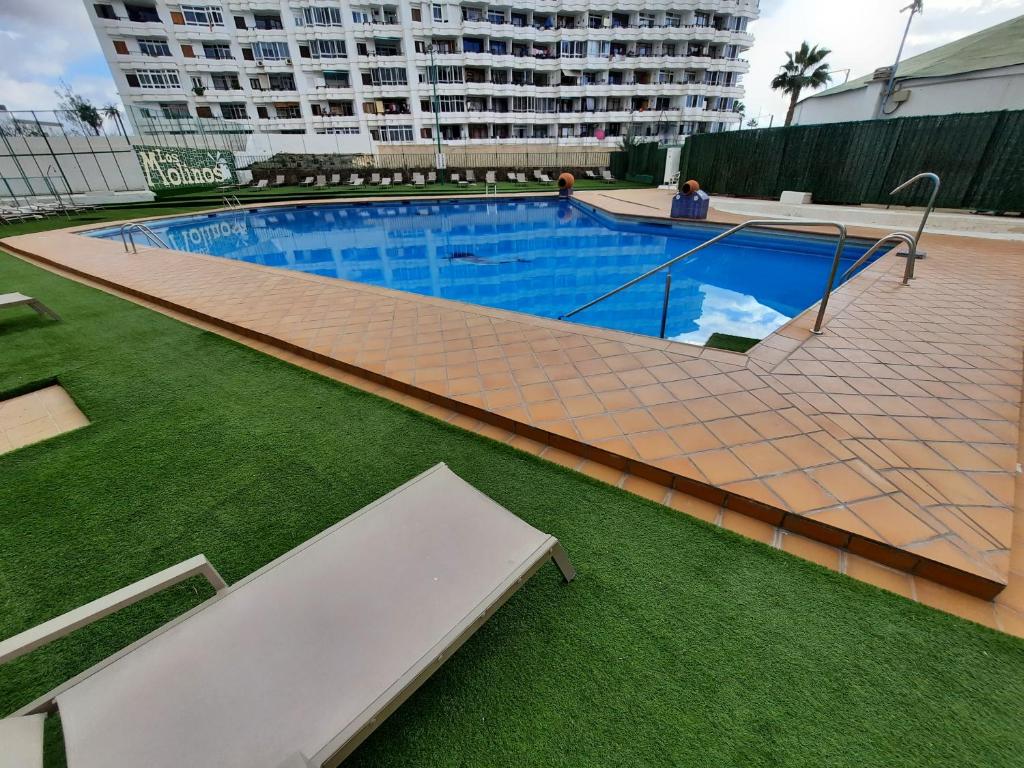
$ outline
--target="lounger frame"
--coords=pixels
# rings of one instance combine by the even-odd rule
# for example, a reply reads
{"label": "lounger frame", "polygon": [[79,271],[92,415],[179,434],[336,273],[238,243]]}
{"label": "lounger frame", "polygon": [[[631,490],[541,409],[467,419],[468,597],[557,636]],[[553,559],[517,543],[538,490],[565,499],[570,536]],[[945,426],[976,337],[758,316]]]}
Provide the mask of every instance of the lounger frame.
{"label": "lounger frame", "polygon": [[[288,768],[304,766],[336,767],[349,755],[391,714],[405,701],[449,658],[532,576],[550,560],[557,566],[566,584],[574,579],[576,573],[559,541],[553,536],[548,536],[526,560],[369,706],[313,756],[296,755],[287,762]],[[237,590],[245,586],[322,539],[333,534],[429,475],[447,467],[441,463],[424,472],[294,548],[229,587],[220,588],[214,596],[74,677],[15,712],[12,716],[22,716],[55,711],[57,698],[60,694]],[[87,605],[113,601],[114,596],[191,564],[191,575],[205,574],[216,589],[219,574],[212,578],[207,570],[217,573],[202,555],[189,560]],[[104,616],[159,589],[163,586],[150,589],[134,600],[123,601],[100,615]],[[97,615],[68,629],[62,635],[101,616]],[[488,503],[496,503],[478,490],[473,488]],[[188,577],[183,575],[172,583]]]}

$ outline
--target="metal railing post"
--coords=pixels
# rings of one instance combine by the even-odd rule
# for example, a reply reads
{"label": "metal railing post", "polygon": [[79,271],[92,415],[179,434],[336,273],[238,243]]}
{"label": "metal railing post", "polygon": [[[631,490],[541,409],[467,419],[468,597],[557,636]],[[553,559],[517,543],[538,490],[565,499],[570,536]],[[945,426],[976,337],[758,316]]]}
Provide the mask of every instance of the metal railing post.
{"label": "metal railing post", "polygon": [[664,293],[664,297],[660,329],[660,338],[664,339],[666,334],[666,329],[669,303],[672,279],[670,268],[666,273],[666,277]]}
{"label": "metal railing post", "polygon": [[559,320],[565,320],[656,274],[664,269],[669,269],[675,264],[736,233],[751,226],[774,227],[831,227],[837,230],[839,236],[828,283],[813,331],[819,334],[824,316],[825,306],[835,283],[835,277],[847,237],[847,228],[840,222],[793,219],[766,219],[764,220],[749,220],[733,227],[632,279],[612,290],[560,316]]}
{"label": "metal railing post", "polygon": [[[924,172],[918,174],[904,182],[890,192],[890,195],[894,195],[922,179],[929,179],[933,184],[932,193],[914,238],[915,248],[919,244],[925,228],[926,223],[934,207],[941,185],[941,179],[937,174],[929,172]],[[925,256],[925,252],[916,252],[916,258],[921,258]],[[913,259],[914,255],[908,254],[908,258]],[[911,278],[913,271],[911,267]]]}

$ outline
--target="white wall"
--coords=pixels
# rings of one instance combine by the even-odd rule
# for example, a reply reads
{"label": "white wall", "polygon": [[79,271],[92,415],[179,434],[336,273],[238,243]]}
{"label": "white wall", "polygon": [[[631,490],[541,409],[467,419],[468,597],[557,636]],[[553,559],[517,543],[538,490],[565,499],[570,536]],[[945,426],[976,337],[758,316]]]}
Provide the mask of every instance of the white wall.
{"label": "white wall", "polygon": [[93,194],[118,193],[148,192],[148,188],[137,157],[129,141],[122,137],[52,137],[7,137],[0,146],[0,196],[51,195],[54,189],[61,194]]}
{"label": "white wall", "polygon": [[[961,75],[947,78],[908,79],[897,82],[897,89],[911,91],[909,98],[887,117],[902,117],[1024,109],[1024,65]],[[794,117],[794,124],[815,124],[872,119],[885,82],[868,84],[868,86],[834,95],[806,99],[798,104]]]}
{"label": "white wall", "polygon": [[368,133],[358,134],[251,134],[246,137],[245,153],[249,155],[272,155],[280,153],[299,154],[339,154],[348,155],[373,153],[374,147]]}

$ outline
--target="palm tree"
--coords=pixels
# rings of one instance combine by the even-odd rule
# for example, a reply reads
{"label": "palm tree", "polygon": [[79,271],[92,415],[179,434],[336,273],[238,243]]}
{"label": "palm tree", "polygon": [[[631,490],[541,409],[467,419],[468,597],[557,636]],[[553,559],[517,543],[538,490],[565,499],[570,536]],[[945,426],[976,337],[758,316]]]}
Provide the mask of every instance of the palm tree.
{"label": "palm tree", "polygon": [[113,118],[116,122],[120,135],[125,136],[127,135],[122,121],[119,107],[113,103],[109,103],[101,108],[102,115],[106,118]]}
{"label": "palm tree", "polygon": [[771,88],[790,94],[790,102],[785,121],[785,126],[789,126],[792,121],[796,105],[804,88],[816,89],[831,81],[830,64],[821,62],[831,53],[830,49],[809,46],[805,40],[796,53],[786,52],[788,60],[781,68],[781,72],[771,80]]}

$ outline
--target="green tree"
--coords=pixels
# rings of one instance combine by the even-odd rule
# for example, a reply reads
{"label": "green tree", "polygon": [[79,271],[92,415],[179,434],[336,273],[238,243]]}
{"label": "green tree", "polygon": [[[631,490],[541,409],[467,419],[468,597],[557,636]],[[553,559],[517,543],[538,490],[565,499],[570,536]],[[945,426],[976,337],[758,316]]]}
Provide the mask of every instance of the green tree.
{"label": "green tree", "polygon": [[58,98],[60,108],[79,123],[84,128],[91,129],[94,135],[99,135],[103,122],[103,117],[99,110],[86,98],[74,92],[69,84],[62,80],[55,92]]}
{"label": "green tree", "polygon": [[127,135],[122,119],[119,107],[115,104],[111,102],[101,108],[101,112],[104,118],[109,118],[114,119],[118,127],[120,135],[125,136]]}
{"label": "green tree", "polygon": [[772,79],[771,88],[789,94],[790,102],[785,121],[786,127],[791,124],[797,102],[803,89],[815,89],[825,85],[831,81],[830,65],[823,60],[831,53],[830,49],[809,46],[805,40],[796,52],[786,52],[788,61],[781,67],[781,72]]}

